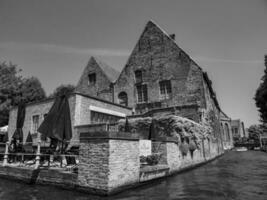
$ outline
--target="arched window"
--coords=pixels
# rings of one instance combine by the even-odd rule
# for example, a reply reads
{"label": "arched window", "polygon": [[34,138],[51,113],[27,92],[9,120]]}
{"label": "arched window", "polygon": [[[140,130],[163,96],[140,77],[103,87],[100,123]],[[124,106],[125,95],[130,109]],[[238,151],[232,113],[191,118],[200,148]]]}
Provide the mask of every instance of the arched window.
{"label": "arched window", "polygon": [[118,96],[119,102],[119,104],[126,106],[128,106],[128,97],[126,92],[120,92]]}

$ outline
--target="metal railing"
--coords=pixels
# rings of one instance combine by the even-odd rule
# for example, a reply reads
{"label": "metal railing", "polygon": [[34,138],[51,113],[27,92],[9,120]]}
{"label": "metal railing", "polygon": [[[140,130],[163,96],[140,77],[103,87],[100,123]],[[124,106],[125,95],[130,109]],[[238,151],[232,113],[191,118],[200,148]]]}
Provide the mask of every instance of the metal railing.
{"label": "metal railing", "polygon": [[[76,173],[78,172],[78,167],[79,161],[78,156],[78,152],[66,152],[62,153],[57,151],[53,148],[45,147],[47,148],[41,148],[41,142],[37,142],[37,147],[31,146],[34,144],[30,143],[24,144],[23,147],[16,151],[10,151],[10,142],[5,143],[0,143],[1,146],[5,145],[4,152],[0,150],[0,161],[2,166],[26,167],[35,168],[41,168],[60,169],[71,172]],[[27,147],[28,144],[28,149]]]}

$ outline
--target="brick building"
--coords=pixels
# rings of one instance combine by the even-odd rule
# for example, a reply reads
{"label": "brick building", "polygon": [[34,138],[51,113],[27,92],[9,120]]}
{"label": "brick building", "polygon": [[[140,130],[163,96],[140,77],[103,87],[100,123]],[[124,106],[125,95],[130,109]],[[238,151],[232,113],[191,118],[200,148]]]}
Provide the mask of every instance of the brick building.
{"label": "brick building", "polygon": [[[126,64],[120,74],[115,70],[95,57],[91,57],[80,78],[76,87],[76,94],[70,98],[70,105],[73,117],[73,127],[84,123],[77,124],[75,119],[88,112],[87,123],[110,122],[104,117],[99,117],[101,112],[120,117],[128,115],[149,116],[155,116],[170,113],[185,117],[195,121],[199,123],[209,125],[212,129],[213,136],[217,143],[221,146],[226,142],[231,143],[231,129],[227,132],[226,137],[223,130],[229,130],[221,127],[230,126],[228,117],[222,111],[218,103],[215,92],[212,88],[212,83],[208,77],[207,73],[203,72],[200,66],[190,58],[190,56],[177,45],[174,34],[170,35],[153,22],[149,21],[145,27],[133,50],[128,59]],[[85,98],[97,105],[98,111],[87,111],[90,106],[84,107],[80,100]],[[45,108],[41,115],[45,114],[51,106],[53,100],[40,104],[35,104],[35,110],[42,110],[42,104]],[[32,127],[34,123],[34,111],[30,110],[31,104],[27,108],[30,115],[26,124],[29,123],[28,127]],[[10,135],[15,118],[15,110],[13,109],[10,114],[9,129]],[[102,119],[99,120],[93,119],[94,117]],[[25,129],[26,133],[30,128]],[[97,114],[92,113],[97,112]]]}
{"label": "brick building", "polygon": [[[231,142],[231,128],[227,137],[219,130],[228,130],[227,128],[221,129],[220,118],[222,111],[218,103],[215,92],[212,87],[212,83],[208,77],[207,73],[203,72],[200,66],[190,58],[190,56],[177,45],[174,34],[170,35],[168,34],[152,21],[149,21],[145,27],[128,59],[126,64],[116,80],[111,81],[107,81],[107,78],[103,78],[102,71],[92,65],[88,65],[86,70],[95,75],[96,79],[102,84],[97,86],[92,86],[88,85],[88,80],[90,83],[90,74],[83,74],[81,79],[86,79],[82,82],[79,82],[77,89],[83,88],[83,92],[90,93],[90,95],[101,96],[100,91],[109,91],[109,96],[104,98],[111,100],[115,103],[133,108],[134,115],[147,115],[154,116],[158,114],[169,113],[173,113],[193,120],[200,123],[209,124],[213,129],[214,135],[218,138],[222,139],[223,137]],[[93,88],[102,87],[99,92],[93,91]],[[224,119],[228,120],[225,124],[229,125],[229,118],[224,115]]]}

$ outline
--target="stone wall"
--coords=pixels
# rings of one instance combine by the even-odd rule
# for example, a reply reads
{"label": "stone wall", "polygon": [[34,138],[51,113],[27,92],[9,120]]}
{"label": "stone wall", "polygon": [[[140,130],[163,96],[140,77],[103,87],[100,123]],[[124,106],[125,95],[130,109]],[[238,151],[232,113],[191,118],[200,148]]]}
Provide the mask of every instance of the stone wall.
{"label": "stone wall", "polygon": [[193,153],[193,157],[192,158],[190,152],[188,152],[186,156],[182,156],[180,149],[178,144],[171,142],[167,142],[167,163],[169,168],[169,172],[170,174],[178,172],[195,166],[205,162],[213,159],[222,154],[217,151],[218,145],[214,144],[209,145],[208,141],[206,139],[204,142],[204,150],[202,145],[200,145],[200,148],[195,150]]}
{"label": "stone wall", "polygon": [[42,169],[38,174],[38,175],[36,178],[36,183],[41,184],[51,185],[64,187],[65,188],[75,188],[75,187],[77,184],[77,174],[66,171],[61,170],[49,169]]}

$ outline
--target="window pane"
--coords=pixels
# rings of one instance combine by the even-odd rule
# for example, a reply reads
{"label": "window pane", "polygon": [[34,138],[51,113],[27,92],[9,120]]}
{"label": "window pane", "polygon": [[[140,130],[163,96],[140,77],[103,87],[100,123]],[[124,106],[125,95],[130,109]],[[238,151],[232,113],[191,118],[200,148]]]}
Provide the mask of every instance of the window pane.
{"label": "window pane", "polygon": [[170,80],[166,80],[159,82],[160,88],[160,93],[161,97],[159,98],[164,99],[169,99],[170,97],[171,92],[172,94],[171,88],[171,84]]}
{"label": "window pane", "polygon": [[94,73],[90,74],[88,76],[88,83],[91,84],[95,84],[96,82],[96,74]]}
{"label": "window pane", "polygon": [[146,102],[148,100],[147,89],[147,85],[141,85],[137,86],[137,92],[138,102]]}

